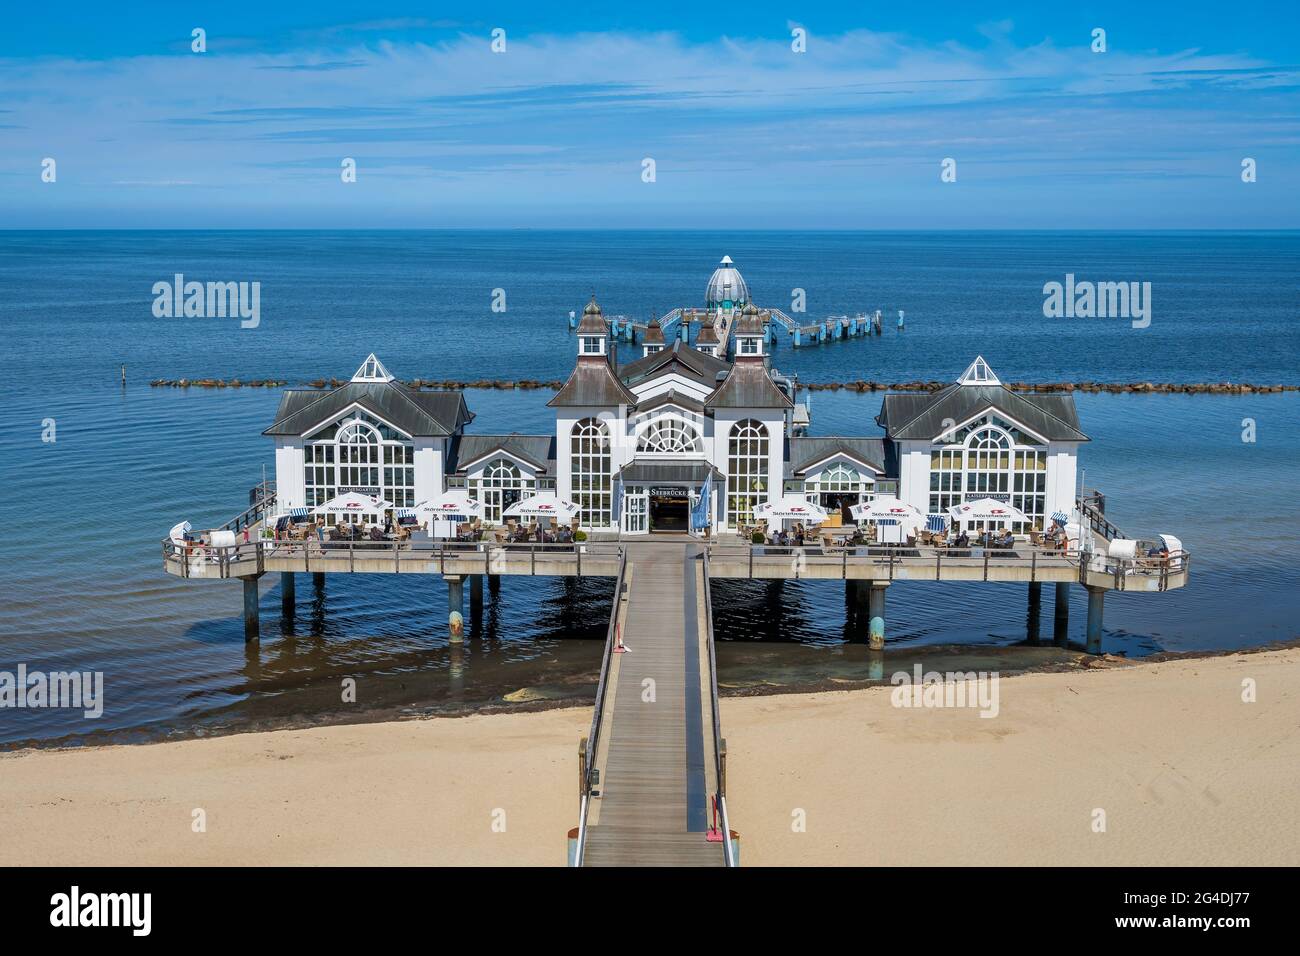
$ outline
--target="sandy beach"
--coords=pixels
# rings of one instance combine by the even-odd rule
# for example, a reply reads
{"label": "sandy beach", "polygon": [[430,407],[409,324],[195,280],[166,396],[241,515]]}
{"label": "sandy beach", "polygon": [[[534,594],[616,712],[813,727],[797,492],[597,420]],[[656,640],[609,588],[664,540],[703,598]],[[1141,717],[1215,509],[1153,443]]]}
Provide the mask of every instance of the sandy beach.
{"label": "sandy beach", "polygon": [[[914,864],[1011,865],[1299,864],[1300,851],[1300,648],[1134,665],[1119,662],[1080,672],[1031,674],[1001,680],[998,717],[982,719],[974,709],[904,709],[891,705],[891,688],[723,700],[721,721],[729,746],[728,795],[732,824],[741,833],[743,865]],[[566,831],[577,822],[577,741],[588,730],[589,708],[314,728],[145,745],[0,755],[0,865],[323,864],[564,865]],[[1242,701],[1245,680],[1254,681],[1256,702]]]}

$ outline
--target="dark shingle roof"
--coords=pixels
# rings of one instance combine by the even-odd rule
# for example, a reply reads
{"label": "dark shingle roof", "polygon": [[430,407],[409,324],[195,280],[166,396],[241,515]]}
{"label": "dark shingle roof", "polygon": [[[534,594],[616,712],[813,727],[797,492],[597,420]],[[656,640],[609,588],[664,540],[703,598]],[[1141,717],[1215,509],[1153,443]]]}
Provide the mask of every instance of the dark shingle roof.
{"label": "dark shingle roof", "polygon": [[945,421],[960,423],[990,407],[1005,417],[1047,440],[1088,441],[1088,437],[1079,430],[1079,422],[1072,395],[1040,395],[1022,396],[1001,385],[964,385],[955,383],[933,394],[889,394],[884,397],[881,413],[876,419],[891,439],[933,439],[944,430]]}
{"label": "dark shingle roof", "polygon": [[640,460],[634,460],[622,468],[619,473],[624,482],[664,483],[668,484],[681,483],[696,485],[702,484],[710,474],[718,481],[725,481],[724,477],[718,469],[703,461],[691,462],[659,462]]}
{"label": "dark shingle roof", "polygon": [[462,435],[452,443],[447,464],[447,473],[464,473],[470,464],[498,452],[506,452],[532,465],[541,475],[555,471],[555,435],[524,435],[513,433],[508,435]]}
{"label": "dark shingle roof", "polygon": [[687,395],[670,390],[640,401],[636,408],[638,413],[646,412],[667,404],[672,404],[684,409],[698,413],[704,413],[705,407],[703,403]]}
{"label": "dark shingle roof", "polygon": [[389,382],[350,382],[324,393],[317,390],[290,389],[284,392],[275,422],[262,434],[276,436],[299,436],[339,415],[354,404],[412,436],[446,437],[472,419],[461,392],[414,390],[394,380]]}
{"label": "dark shingle roof", "polygon": [[547,404],[552,407],[575,406],[596,406],[611,407],[636,404],[636,396],[628,390],[614,373],[608,361],[603,357],[580,357],[568,380]]}
{"label": "dark shingle roof", "polygon": [[879,438],[841,437],[797,437],[789,439],[789,457],[791,472],[797,474],[837,454],[843,454],[857,461],[864,463],[882,473],[886,470],[884,440]]}
{"label": "dark shingle roof", "polygon": [[759,362],[737,362],[725,379],[705,401],[707,408],[790,408],[794,405],[789,399],[772,381],[764,365]]}
{"label": "dark shingle roof", "polygon": [[619,377],[629,385],[672,373],[680,374],[710,388],[714,388],[719,373],[730,368],[730,363],[684,345],[676,338],[672,347],[642,357],[619,367]]}

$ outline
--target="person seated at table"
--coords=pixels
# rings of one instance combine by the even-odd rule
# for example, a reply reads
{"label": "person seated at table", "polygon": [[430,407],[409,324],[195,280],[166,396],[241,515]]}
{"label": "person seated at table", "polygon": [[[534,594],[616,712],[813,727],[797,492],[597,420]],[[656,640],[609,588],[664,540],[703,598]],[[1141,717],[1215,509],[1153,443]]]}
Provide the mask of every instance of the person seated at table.
{"label": "person seated at table", "polygon": [[1014,545],[1014,535],[1006,528],[996,539],[996,546],[1001,548],[1008,549]]}
{"label": "person seated at table", "polygon": [[961,548],[966,548],[970,546],[970,539],[966,530],[962,529],[958,535],[955,542],[955,546]]}
{"label": "person seated at table", "polygon": [[793,542],[797,547],[803,547],[806,540],[805,532],[801,523],[796,525],[794,533]]}
{"label": "person seated at table", "polygon": [[557,542],[564,544],[573,543],[574,539],[572,530],[568,526],[564,526],[559,529],[557,536]]}

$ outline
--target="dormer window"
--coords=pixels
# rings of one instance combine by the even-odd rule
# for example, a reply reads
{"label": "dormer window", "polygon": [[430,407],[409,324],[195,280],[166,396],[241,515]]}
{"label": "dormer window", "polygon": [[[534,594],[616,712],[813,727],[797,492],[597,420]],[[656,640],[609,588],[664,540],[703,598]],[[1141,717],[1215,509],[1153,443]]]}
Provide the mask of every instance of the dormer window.
{"label": "dormer window", "polygon": [[599,336],[583,336],[581,339],[581,354],[586,355],[604,355],[604,338]]}
{"label": "dormer window", "polygon": [[663,350],[664,346],[657,344],[648,344],[644,346],[644,354],[649,355]]}
{"label": "dormer window", "polygon": [[761,354],[761,346],[759,338],[747,337],[738,338],[738,354],[745,355],[757,355]]}

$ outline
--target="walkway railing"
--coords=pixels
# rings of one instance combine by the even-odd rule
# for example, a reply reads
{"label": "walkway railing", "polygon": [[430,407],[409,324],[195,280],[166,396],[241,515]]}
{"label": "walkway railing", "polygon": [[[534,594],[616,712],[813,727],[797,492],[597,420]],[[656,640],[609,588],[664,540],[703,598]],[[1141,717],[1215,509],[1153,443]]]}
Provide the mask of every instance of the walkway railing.
{"label": "walkway railing", "polygon": [[587,825],[587,812],[593,783],[592,778],[598,752],[601,728],[604,716],[604,705],[612,657],[618,633],[618,620],[624,597],[626,564],[626,551],[620,547],[619,568],[596,695],[591,727],[583,747],[582,766],[580,770],[580,811],[575,866],[582,867]]}
{"label": "walkway railing", "polygon": [[721,736],[720,712],[713,621],[709,567],[709,553],[707,549],[702,552],[703,574],[703,595],[708,645],[712,718],[714,737],[715,770],[717,785],[716,798],[720,822],[726,865],[730,867],[738,865],[734,859],[726,800],[726,756],[725,741]]}
{"label": "walkway railing", "polygon": [[[180,577],[238,577],[262,573],[271,558],[302,562],[299,571],[353,571],[364,561],[363,571],[389,570],[372,564],[375,560],[391,561],[393,573],[418,571],[446,574],[540,574],[608,576],[608,561],[621,557],[623,545],[612,541],[575,544],[397,541],[320,541],[258,540],[219,548],[191,541],[183,545],[166,539],[162,543],[163,561],[178,563]],[[1089,575],[1110,574],[1114,590],[1126,590],[1131,580],[1159,580],[1157,590],[1167,590],[1172,576],[1187,574],[1191,557],[1187,551],[1175,551],[1166,558],[1115,559],[1101,553],[1018,545],[1010,550],[974,547],[962,549],[924,546],[850,545],[841,547],[752,545],[744,543],[701,542],[713,562],[727,561],[745,568],[744,578],[860,578],[849,570],[873,569],[872,578],[890,580],[915,578],[918,571],[944,580],[944,569],[976,570],[981,580],[1006,580],[996,572],[1012,569],[1025,572],[1028,583],[1046,579],[1040,572],[1069,568],[1080,583],[1088,583]],[[779,564],[787,564],[790,574],[765,574]],[[583,570],[597,560],[601,570]]]}

